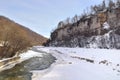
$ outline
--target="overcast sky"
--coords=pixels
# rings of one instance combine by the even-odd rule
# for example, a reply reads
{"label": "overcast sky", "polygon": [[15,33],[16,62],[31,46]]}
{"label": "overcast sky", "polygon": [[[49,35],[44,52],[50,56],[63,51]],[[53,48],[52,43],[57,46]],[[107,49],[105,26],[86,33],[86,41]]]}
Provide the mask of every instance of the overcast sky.
{"label": "overcast sky", "polygon": [[1,0],[0,3],[0,15],[6,16],[7,17],[11,19],[20,24],[25,26],[42,35],[49,38],[50,33],[57,25],[59,21],[64,20],[68,17],[72,17],[76,14],[79,15],[84,12],[83,11],[83,10],[92,5],[98,4],[102,2],[102,0]]}

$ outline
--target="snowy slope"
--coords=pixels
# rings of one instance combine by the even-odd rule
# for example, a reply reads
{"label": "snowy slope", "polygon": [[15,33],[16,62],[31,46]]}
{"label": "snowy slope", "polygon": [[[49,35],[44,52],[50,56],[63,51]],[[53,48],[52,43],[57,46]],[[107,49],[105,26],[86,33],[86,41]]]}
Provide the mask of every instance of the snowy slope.
{"label": "snowy slope", "polygon": [[107,49],[94,49],[76,48],[43,48],[38,47],[37,46],[38,50],[45,51],[51,54],[57,58],[57,61],[49,68],[44,70],[36,71],[32,71],[33,73],[32,80],[120,80],[120,60],[119,62],[120,56],[120,50],[114,50],[116,49],[111,50]]}

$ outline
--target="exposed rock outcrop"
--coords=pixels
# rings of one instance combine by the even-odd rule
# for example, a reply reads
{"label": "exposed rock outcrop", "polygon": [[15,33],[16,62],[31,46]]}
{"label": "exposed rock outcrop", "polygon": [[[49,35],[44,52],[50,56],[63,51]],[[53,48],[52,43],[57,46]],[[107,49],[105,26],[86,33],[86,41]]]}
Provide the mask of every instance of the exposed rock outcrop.
{"label": "exposed rock outcrop", "polygon": [[46,46],[53,46],[76,47],[88,47],[88,48],[92,47],[97,48],[120,48],[120,8],[119,6],[115,6],[113,7],[108,7],[105,9],[94,14],[91,14],[84,17],[81,17],[77,22],[69,24],[67,24],[62,27],[56,29],[51,33],[51,37],[46,44]]}

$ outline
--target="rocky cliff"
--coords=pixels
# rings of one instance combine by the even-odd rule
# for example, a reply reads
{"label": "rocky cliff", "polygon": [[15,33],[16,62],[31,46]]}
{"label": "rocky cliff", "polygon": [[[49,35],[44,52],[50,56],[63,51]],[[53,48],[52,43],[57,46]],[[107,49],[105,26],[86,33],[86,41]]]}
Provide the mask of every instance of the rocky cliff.
{"label": "rocky cliff", "polygon": [[97,12],[93,14],[86,15],[81,17],[80,19],[73,23],[66,24],[63,26],[62,24],[62,27],[59,27],[56,29],[51,33],[51,37],[46,44],[46,46],[53,46],[76,47],[84,47],[91,48],[89,47],[98,48],[120,48],[120,7],[117,5],[112,5],[114,6],[109,6],[101,10],[97,10]]}

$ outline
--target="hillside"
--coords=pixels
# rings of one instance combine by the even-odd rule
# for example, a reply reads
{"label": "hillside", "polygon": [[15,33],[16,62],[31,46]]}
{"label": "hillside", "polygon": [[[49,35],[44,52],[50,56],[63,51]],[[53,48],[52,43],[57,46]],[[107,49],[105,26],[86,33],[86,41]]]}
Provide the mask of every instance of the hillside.
{"label": "hillside", "polygon": [[[13,21],[3,16],[0,16],[0,37],[3,33],[4,35],[7,30],[11,30],[17,32],[22,36],[26,36],[24,37],[30,41],[32,45],[42,45],[45,41],[46,43],[47,38],[44,37],[40,35],[35,32],[34,32],[31,30],[17,23],[16,23]],[[1,40],[1,36],[0,38]]]}
{"label": "hillside", "polygon": [[[64,21],[59,22],[57,28],[51,33],[51,37],[46,44],[46,46],[53,46],[76,47],[84,47],[91,48],[89,47],[96,48],[120,48],[120,14],[120,1],[118,0],[116,1],[118,2],[114,2],[111,0],[106,5],[104,0],[103,3],[99,5],[96,5],[91,7],[91,11],[88,13],[84,13],[83,15],[79,16],[75,15],[72,19],[68,18]],[[109,6],[106,6],[107,5]]]}

